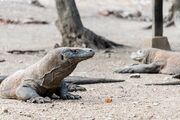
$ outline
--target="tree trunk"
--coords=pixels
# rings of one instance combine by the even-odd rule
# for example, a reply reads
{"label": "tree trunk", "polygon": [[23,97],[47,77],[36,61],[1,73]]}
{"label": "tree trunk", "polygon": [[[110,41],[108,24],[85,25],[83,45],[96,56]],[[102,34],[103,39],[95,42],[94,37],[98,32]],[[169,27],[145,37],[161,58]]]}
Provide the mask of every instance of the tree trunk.
{"label": "tree trunk", "polygon": [[59,18],[58,19],[56,22],[56,25],[57,27],[61,33],[62,37],[62,46],[79,47],[88,47],[97,49],[101,49],[118,47],[122,46],[124,46],[110,41],[102,37],[95,34],[95,33],[88,29],[84,27],[80,18],[80,16],[74,0],[56,0],[56,5]]}

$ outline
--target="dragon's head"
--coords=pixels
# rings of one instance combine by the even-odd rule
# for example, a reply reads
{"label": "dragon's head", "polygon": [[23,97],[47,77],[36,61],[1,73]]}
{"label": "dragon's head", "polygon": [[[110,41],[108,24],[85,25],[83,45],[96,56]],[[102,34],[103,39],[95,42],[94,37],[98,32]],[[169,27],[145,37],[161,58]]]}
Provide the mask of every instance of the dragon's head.
{"label": "dragon's head", "polygon": [[135,52],[132,52],[131,57],[130,55],[131,59],[132,59],[139,62],[143,62],[146,58],[147,60],[147,56],[148,57],[150,53],[150,49],[141,49]]}
{"label": "dragon's head", "polygon": [[66,60],[72,63],[74,63],[82,61],[90,58],[94,56],[95,53],[92,49],[88,48],[79,48],[67,47],[63,47],[61,48],[57,48],[58,53],[61,60]]}

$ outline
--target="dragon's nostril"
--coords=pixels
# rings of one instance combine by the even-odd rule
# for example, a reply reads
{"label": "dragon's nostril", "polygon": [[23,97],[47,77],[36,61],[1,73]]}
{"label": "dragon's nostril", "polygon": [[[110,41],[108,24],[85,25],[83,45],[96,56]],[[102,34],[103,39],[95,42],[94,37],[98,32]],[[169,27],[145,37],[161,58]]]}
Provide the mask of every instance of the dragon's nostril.
{"label": "dragon's nostril", "polygon": [[78,53],[78,51],[77,50],[73,50],[74,53]]}

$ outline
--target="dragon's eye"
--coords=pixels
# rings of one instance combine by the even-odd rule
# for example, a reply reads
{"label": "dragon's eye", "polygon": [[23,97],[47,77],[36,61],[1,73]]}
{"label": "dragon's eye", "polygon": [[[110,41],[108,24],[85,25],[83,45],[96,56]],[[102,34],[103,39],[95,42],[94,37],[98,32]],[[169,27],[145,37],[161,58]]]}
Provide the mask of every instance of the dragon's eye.
{"label": "dragon's eye", "polygon": [[139,49],[138,53],[142,53],[141,49],[140,51]]}
{"label": "dragon's eye", "polygon": [[64,60],[64,56],[62,54],[61,56],[61,60]]}

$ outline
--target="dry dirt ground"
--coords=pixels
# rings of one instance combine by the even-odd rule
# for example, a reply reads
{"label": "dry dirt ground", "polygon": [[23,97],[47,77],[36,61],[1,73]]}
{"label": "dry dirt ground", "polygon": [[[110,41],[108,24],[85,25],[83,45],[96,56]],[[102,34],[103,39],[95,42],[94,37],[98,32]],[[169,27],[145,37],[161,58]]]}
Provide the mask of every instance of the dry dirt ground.
{"label": "dry dirt ground", "polygon": [[[99,16],[98,11],[104,9],[123,9],[127,8],[129,10],[138,9],[138,6],[132,5],[131,0],[76,0],[84,25],[91,29],[97,33],[106,37],[115,42],[133,47],[131,48],[123,48],[112,50],[113,52],[109,54],[102,51],[97,51],[95,57],[79,64],[77,68],[71,75],[76,75],[80,76],[104,78],[124,79],[126,82],[112,84],[83,85],[87,88],[87,92],[78,92],[74,93],[82,96],[82,100],[71,101],[55,100],[51,103],[43,104],[32,104],[16,100],[0,99],[0,120],[9,120],[13,119],[20,120],[180,120],[180,90],[179,86],[145,86],[144,83],[161,82],[170,81],[173,79],[167,79],[168,75],[152,74],[142,74],[140,78],[129,78],[129,74],[117,74],[113,73],[113,70],[134,62],[129,57],[130,52],[142,47],[144,41],[151,37],[151,30],[143,30],[142,28],[151,23],[117,19],[113,16],[107,17]],[[30,54],[16,55],[7,53],[6,51],[15,49],[22,50],[35,50],[44,49],[48,51],[53,48],[55,43],[59,43],[61,39],[60,35],[53,22],[57,19],[56,10],[53,5],[50,5],[45,8],[36,7],[28,4],[28,1],[19,0],[14,1],[2,0],[4,2],[0,2],[0,18],[18,19],[23,20],[31,17],[40,20],[48,21],[51,24],[45,25],[0,25],[0,58],[7,61],[0,63],[0,75],[7,75],[34,63],[42,57],[42,54]],[[175,50],[180,50],[180,40],[179,42],[180,33],[176,27],[165,28],[165,35],[168,36],[171,47]],[[148,11],[143,14],[151,14],[151,5],[147,5],[142,8]],[[113,101],[108,104],[103,102],[105,97],[110,97]],[[43,4],[47,5],[46,0],[44,0]],[[167,7],[170,4],[165,3]]]}

